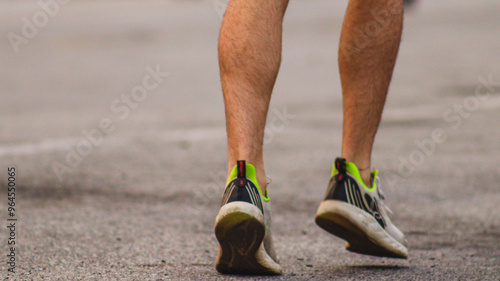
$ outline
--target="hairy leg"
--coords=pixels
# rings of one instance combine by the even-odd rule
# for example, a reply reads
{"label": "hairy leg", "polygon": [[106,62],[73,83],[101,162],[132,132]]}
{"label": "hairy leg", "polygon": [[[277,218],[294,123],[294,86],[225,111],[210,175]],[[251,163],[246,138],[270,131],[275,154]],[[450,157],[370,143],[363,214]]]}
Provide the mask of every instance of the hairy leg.
{"label": "hairy leg", "polygon": [[226,11],[221,28],[218,47],[221,78],[226,112],[226,121],[228,145],[228,167],[229,173],[238,160],[245,160],[256,167],[258,181],[263,193],[267,184],[263,163],[263,142],[267,113],[272,92],[281,61],[282,23],[288,0],[231,0]]}
{"label": "hairy leg", "polygon": [[403,17],[403,0],[350,0],[347,9],[340,38],[339,59],[339,66],[343,95],[344,120],[343,124],[342,155],[347,161],[355,163],[361,169],[361,176],[364,182],[370,187],[370,177],[371,151],[382,113],[394,67],[401,37]]}

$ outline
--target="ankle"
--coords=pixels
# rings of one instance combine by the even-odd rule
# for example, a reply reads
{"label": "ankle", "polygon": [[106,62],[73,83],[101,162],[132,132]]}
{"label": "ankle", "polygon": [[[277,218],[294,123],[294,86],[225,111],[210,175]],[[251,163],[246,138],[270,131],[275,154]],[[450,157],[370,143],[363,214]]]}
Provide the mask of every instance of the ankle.
{"label": "ankle", "polygon": [[365,185],[366,187],[371,188],[372,186],[371,171],[371,167],[370,158],[362,157],[353,157],[355,156],[348,157],[344,156],[347,162],[350,162],[355,164],[359,172],[361,179]]}
{"label": "ankle", "polygon": [[366,187],[371,188],[372,186],[371,172],[370,169],[365,169],[367,170],[362,170],[358,171],[360,172],[361,181],[362,180]]}
{"label": "ankle", "polygon": [[257,180],[262,193],[262,196],[266,197],[267,183],[267,179],[265,175],[265,173],[263,177],[259,176],[259,173],[257,173]]}
{"label": "ankle", "polygon": [[255,165],[252,163],[246,163],[254,165],[255,168],[257,183],[259,186],[262,193],[262,197],[266,195],[267,183],[267,179],[266,174],[264,170],[264,168],[262,164],[257,164]]}

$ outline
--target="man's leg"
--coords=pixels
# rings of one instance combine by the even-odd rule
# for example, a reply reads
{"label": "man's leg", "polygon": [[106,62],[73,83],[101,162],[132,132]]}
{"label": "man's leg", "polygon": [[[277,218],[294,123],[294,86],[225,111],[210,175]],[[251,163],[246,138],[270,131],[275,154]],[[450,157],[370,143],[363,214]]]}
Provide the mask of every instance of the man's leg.
{"label": "man's leg", "polygon": [[[343,94],[344,117],[342,158],[336,159],[324,201],[320,205],[316,214],[315,220],[318,225],[327,231],[347,241],[346,249],[353,252],[376,256],[403,258],[408,258],[407,242],[404,235],[391,221],[387,214],[387,208],[382,202],[381,194],[376,180],[370,181],[371,176],[376,178],[378,171],[371,172],[369,168],[372,145],[380,120],[396,58],[402,29],[403,0],[349,0],[340,41],[339,63]],[[358,176],[358,167],[361,172]]]}
{"label": "man's leg", "polygon": [[281,59],[282,21],[289,0],[231,0],[227,8],[222,25],[219,40],[219,58],[221,78],[226,111],[226,120],[228,143],[228,176],[237,160],[245,160],[256,167],[257,180],[264,194],[267,186],[262,153],[265,124],[271,95],[278,72]]}
{"label": "man's leg", "polygon": [[281,61],[282,21],[289,0],[231,0],[227,8],[222,25],[219,40],[219,58],[221,79],[225,102],[228,143],[228,176],[231,180],[225,188],[221,207],[215,221],[215,234],[220,245],[215,268],[222,273],[263,274],[280,274],[281,270],[274,248],[270,231],[271,223],[269,199],[266,195],[266,179],[263,163],[263,142],[266,120],[270,99]]}
{"label": "man's leg", "polygon": [[348,6],[344,21],[340,40],[339,57],[339,65],[343,95],[344,120],[343,125],[342,156],[349,162],[353,162],[360,169],[361,177],[366,185],[370,186],[371,151],[382,113],[394,67],[402,32],[403,6],[403,0],[350,0]]}

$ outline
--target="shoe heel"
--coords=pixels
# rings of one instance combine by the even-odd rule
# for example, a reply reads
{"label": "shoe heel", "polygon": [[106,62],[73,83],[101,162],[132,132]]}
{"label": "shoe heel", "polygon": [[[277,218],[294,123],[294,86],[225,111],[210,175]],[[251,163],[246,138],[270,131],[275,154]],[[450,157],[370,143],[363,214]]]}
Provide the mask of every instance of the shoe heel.
{"label": "shoe heel", "polygon": [[232,202],[222,207],[216,220],[215,229],[216,237],[220,245],[220,249],[216,264],[216,269],[222,273],[238,273],[247,274],[264,273],[268,271],[268,268],[264,267],[259,260],[259,251],[264,251],[262,243],[264,239],[265,231],[265,227],[263,215],[257,207],[251,204],[244,202]]}

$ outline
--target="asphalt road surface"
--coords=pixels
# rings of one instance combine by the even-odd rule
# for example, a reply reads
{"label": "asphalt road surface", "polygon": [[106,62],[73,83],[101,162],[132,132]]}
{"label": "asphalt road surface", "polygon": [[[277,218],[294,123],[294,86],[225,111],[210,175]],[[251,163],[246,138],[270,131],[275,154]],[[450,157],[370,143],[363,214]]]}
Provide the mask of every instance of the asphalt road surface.
{"label": "asphalt road surface", "polygon": [[[347,1],[291,1],[285,23],[283,64],[275,89],[266,132],[265,163],[273,182],[269,187],[273,205],[275,242],[284,273],[277,277],[222,276],[213,268],[218,246],[212,228],[220,201],[227,164],[223,105],[218,73],[216,44],[225,0],[185,1],[76,1],[43,1],[1,1],[0,8],[0,219],[1,276],[9,280],[220,280],[261,279],[272,280],[500,280],[500,109],[500,5],[495,1],[420,1],[406,15],[402,43],[384,117],[374,146],[373,163],[382,173],[382,185],[395,222],[405,233],[411,248],[408,261],[355,255],[344,250],[344,242],[329,235],[314,224],[313,217],[325,191],[334,158],[339,155],[342,117],[340,84],[337,66],[338,37]],[[16,185],[13,216],[8,213],[8,185]],[[9,179],[8,168],[15,167],[15,176]],[[12,252],[8,241],[16,242]],[[14,221],[15,232],[7,227]],[[13,251],[15,263],[10,263]]]}

